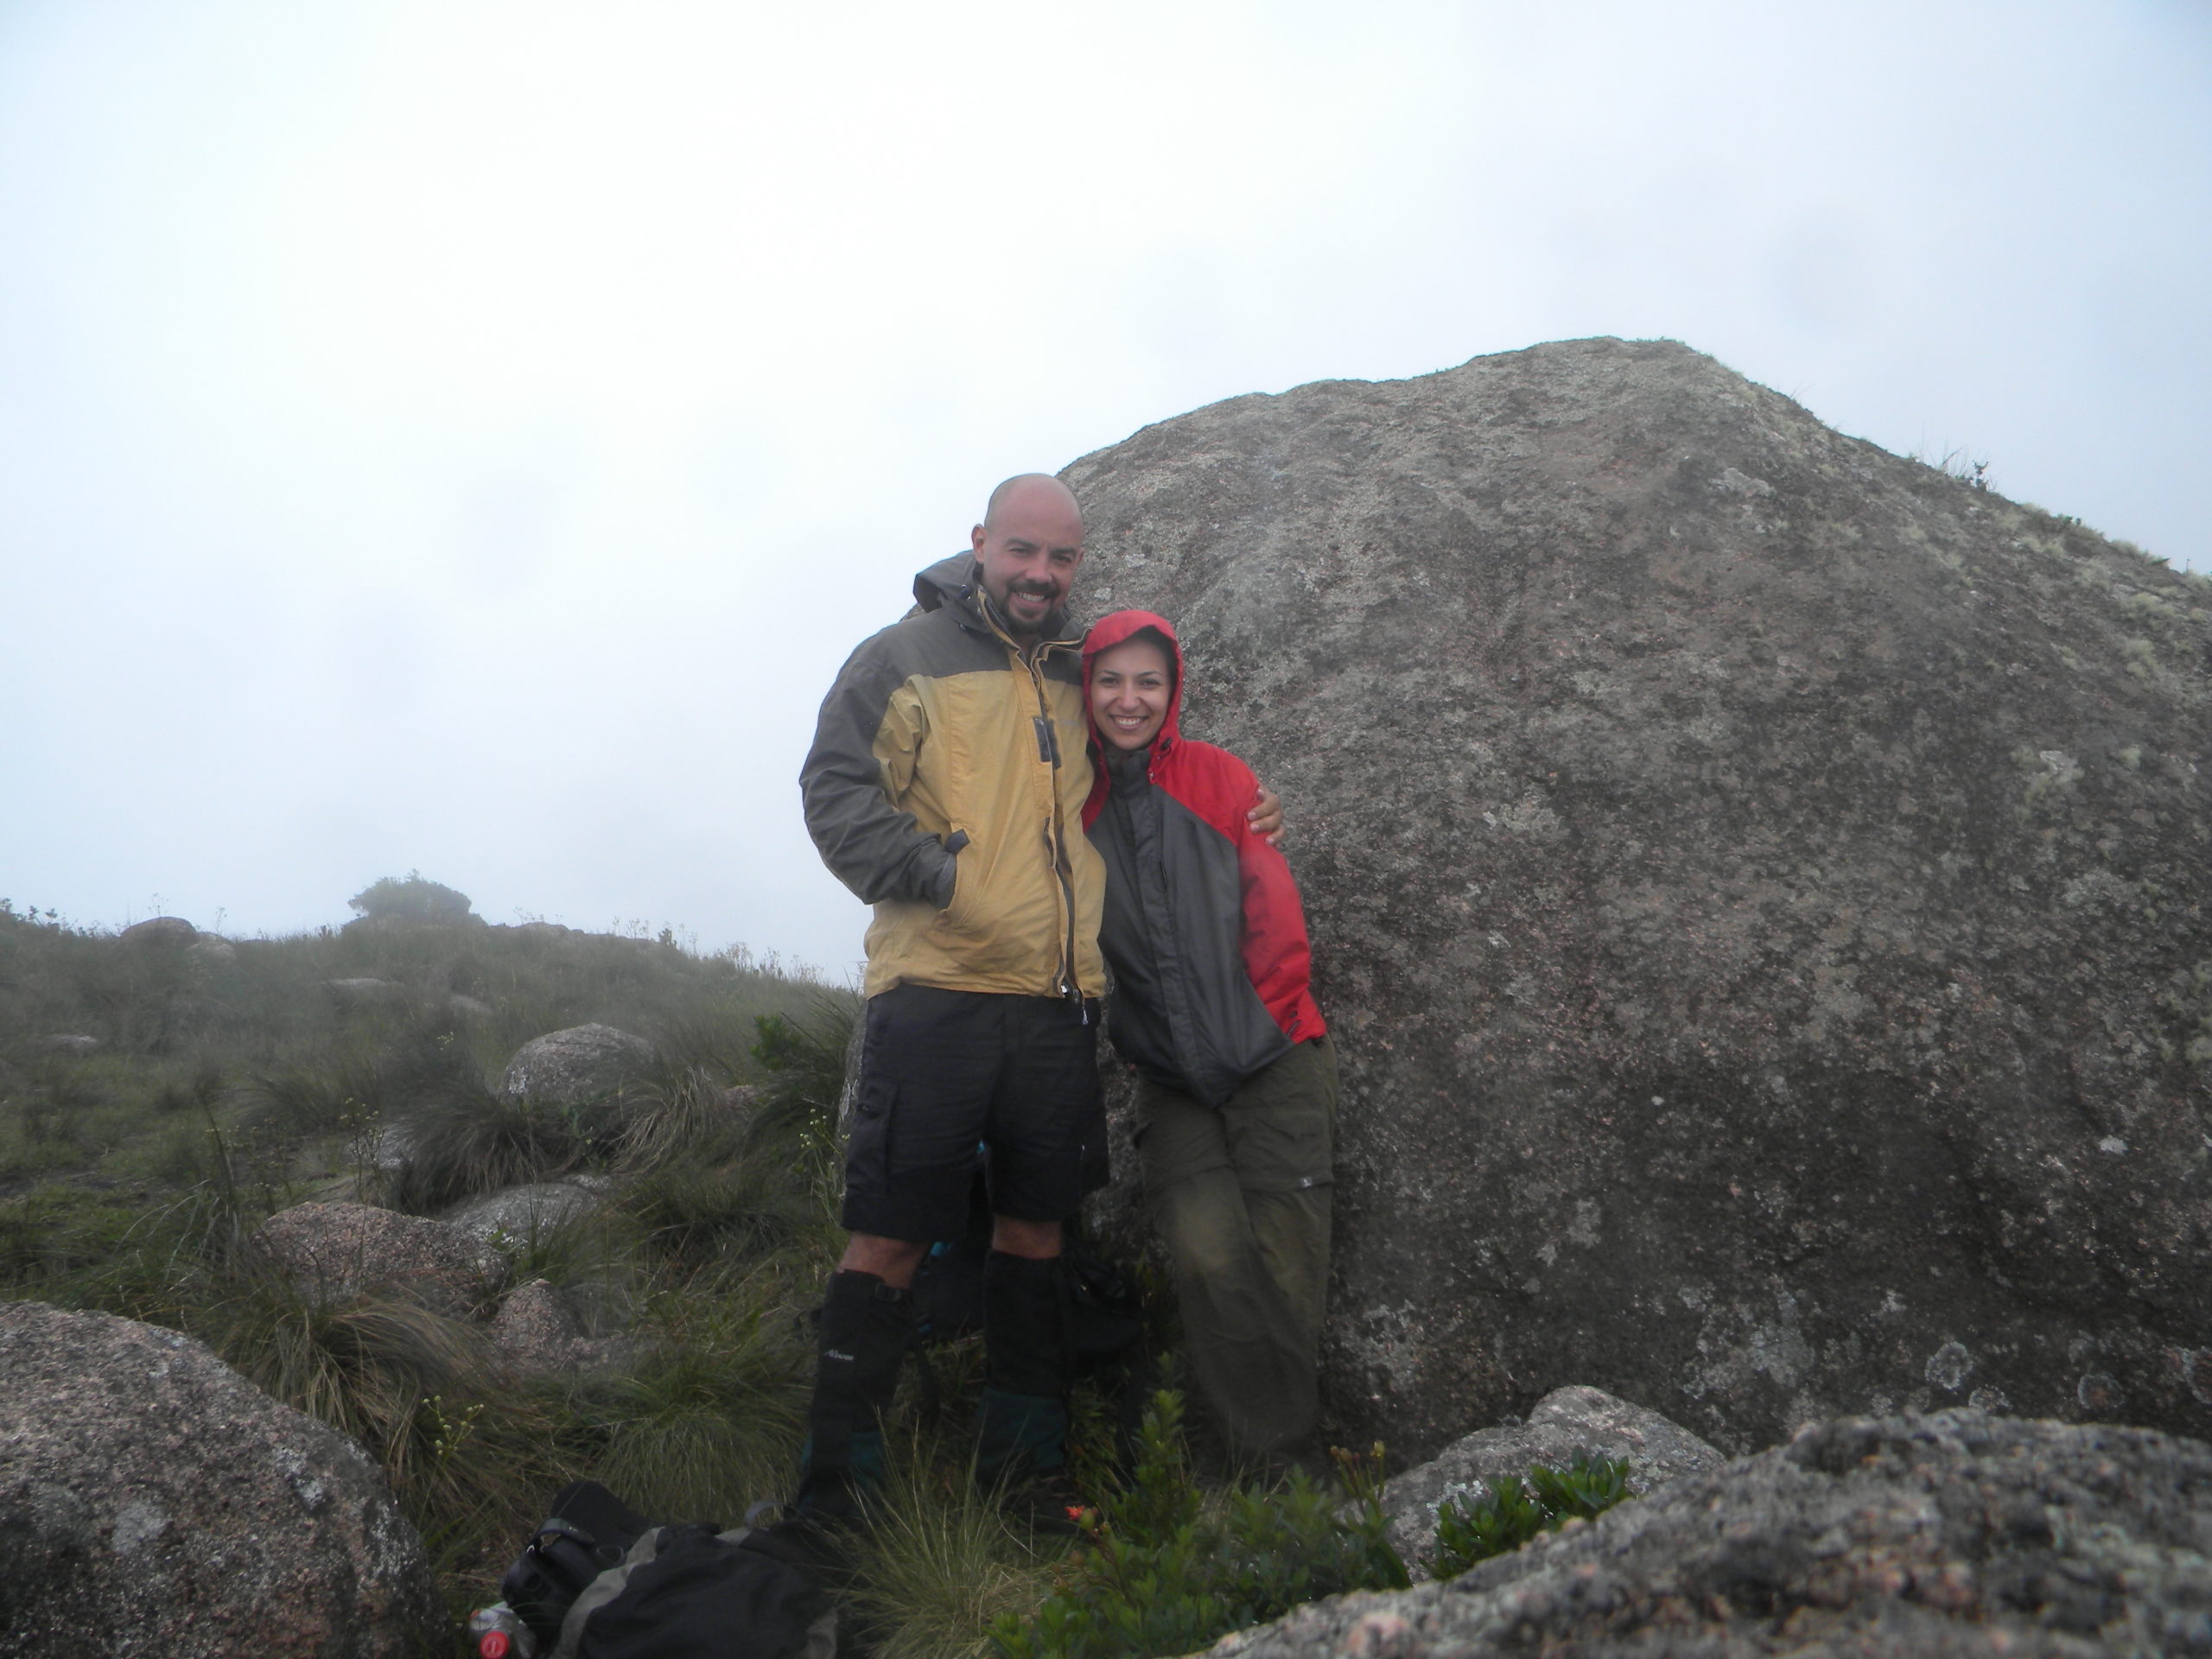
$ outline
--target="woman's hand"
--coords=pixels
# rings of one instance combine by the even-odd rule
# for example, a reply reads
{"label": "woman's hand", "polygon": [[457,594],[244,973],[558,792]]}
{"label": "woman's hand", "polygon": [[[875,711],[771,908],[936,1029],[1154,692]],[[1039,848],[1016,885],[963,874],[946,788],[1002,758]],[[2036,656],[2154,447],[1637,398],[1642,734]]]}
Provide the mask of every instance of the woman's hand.
{"label": "woman's hand", "polygon": [[1272,847],[1280,848],[1283,834],[1283,811],[1280,798],[1262,782],[1259,786],[1255,804],[1247,813],[1248,824],[1255,834],[1265,840]]}

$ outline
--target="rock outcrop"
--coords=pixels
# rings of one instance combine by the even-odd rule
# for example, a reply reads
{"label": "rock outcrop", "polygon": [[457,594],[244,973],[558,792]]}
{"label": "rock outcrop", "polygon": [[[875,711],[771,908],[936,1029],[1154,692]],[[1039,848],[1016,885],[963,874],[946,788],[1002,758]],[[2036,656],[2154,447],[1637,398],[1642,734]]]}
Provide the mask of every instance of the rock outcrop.
{"label": "rock outcrop", "polygon": [[568,1108],[591,1105],[613,1096],[648,1079],[658,1059],[658,1052],[647,1039],[603,1024],[588,1024],[546,1033],[528,1041],[511,1058],[498,1090],[502,1099]]}
{"label": "rock outcrop", "polygon": [[0,1644],[13,1659],[75,1659],[96,1654],[161,1654],[167,1659],[230,1659],[247,1654],[317,1654],[331,1659],[407,1659],[446,1640],[444,1613],[421,1544],[372,1461],[351,1440],[258,1391],[196,1341],[134,1321],[22,1302],[0,1304]]}
{"label": "rock outcrop", "polygon": [[1916,1418],[1840,1420],[1803,1431],[1789,1444],[1669,1486],[1442,1583],[1317,1602],[1271,1625],[1227,1637],[1210,1651],[1224,1659],[1478,1658],[1541,1653],[1567,1659],[1662,1654],[1740,1659],[1759,1655],[1929,1655],[2050,1659],[2212,1654],[2212,1446],[2149,1431],[2020,1421],[1965,1411]]}
{"label": "rock outcrop", "polygon": [[200,937],[195,926],[185,918],[168,916],[157,916],[127,926],[118,935],[118,940],[137,950],[180,950],[190,947]]}
{"label": "rock outcrop", "polygon": [[1417,1574],[1434,1543],[1439,1508],[1449,1499],[1480,1499],[1491,1480],[1523,1476],[1535,1464],[1564,1470],[1579,1457],[1612,1459],[1626,1464],[1628,1489],[1640,1498],[1683,1475],[1716,1471],[1726,1460],[1716,1449],[1663,1416],[1592,1388],[1572,1386],[1554,1390],[1537,1404],[1524,1422],[1482,1429],[1453,1443],[1432,1460],[1389,1480],[1381,1497],[1393,1545]]}
{"label": "rock outcrop", "polygon": [[388,1290],[442,1311],[465,1314],[487,1303],[507,1272],[507,1261],[491,1244],[463,1226],[357,1203],[326,1202],[296,1205],[270,1216],[255,1235],[256,1243],[276,1263],[325,1301],[342,1301],[371,1291]]}
{"label": "rock outcrop", "polygon": [[2212,937],[2204,903],[2212,885],[2212,582],[1826,428],[1797,404],[1677,344],[1599,340],[1546,346],[1403,383],[1325,383],[1220,404],[1150,428],[1066,469],[1090,526],[1080,602],[1163,610],[1180,626],[1191,661],[1185,729],[1240,753],[1283,793],[1315,940],[1317,990],[1344,1058],[1338,1261],[1324,1383],[1340,1430],[1415,1459],[1572,1381],[1646,1402],[1732,1452],[1840,1412],[1976,1403],[2034,1414],[2212,1430]]}

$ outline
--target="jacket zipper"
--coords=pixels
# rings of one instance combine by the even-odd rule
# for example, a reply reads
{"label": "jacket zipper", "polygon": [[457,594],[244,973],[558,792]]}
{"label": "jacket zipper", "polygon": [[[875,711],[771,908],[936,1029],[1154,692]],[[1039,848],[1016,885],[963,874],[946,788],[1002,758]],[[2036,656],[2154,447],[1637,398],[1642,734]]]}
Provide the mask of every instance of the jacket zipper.
{"label": "jacket zipper", "polygon": [[1052,774],[1050,783],[1052,810],[1046,825],[1047,847],[1063,902],[1059,934],[1060,959],[1058,993],[1082,1007],[1084,1024],[1089,1023],[1089,1010],[1073,969],[1073,943],[1077,921],[1072,879],[1065,854],[1065,836],[1058,777],[1062,764],[1056,729],[1052,724],[1040,666],[1042,656],[1058,642],[1039,641],[1034,661],[1001,628],[987,600],[976,606],[990,632],[1011,652],[1029,674],[1039,712],[1035,721],[1041,764],[1049,764]]}
{"label": "jacket zipper", "polygon": [[1056,730],[1052,723],[1041,671],[1041,658],[1050,645],[1040,642],[1036,658],[1024,658],[1038,705],[1037,728],[1041,759],[1050,763],[1052,811],[1047,824],[1047,839],[1054,874],[1063,899],[1058,995],[1081,1005],[1084,998],[1073,970],[1073,942],[1076,917],[1072,881],[1065,855],[1058,779],[1062,760]]}

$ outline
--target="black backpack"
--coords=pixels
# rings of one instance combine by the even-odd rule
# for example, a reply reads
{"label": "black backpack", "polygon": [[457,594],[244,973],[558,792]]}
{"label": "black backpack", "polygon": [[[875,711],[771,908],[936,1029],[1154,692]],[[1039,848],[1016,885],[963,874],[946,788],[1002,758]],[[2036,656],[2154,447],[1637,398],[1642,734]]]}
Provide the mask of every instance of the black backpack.
{"label": "black backpack", "polygon": [[790,1541],[772,1532],[747,1529],[719,1530],[710,1523],[653,1526],[598,1483],[580,1480],[556,1496],[552,1514],[500,1581],[504,1599],[538,1638],[547,1659],[833,1659],[836,1648],[836,1612]]}

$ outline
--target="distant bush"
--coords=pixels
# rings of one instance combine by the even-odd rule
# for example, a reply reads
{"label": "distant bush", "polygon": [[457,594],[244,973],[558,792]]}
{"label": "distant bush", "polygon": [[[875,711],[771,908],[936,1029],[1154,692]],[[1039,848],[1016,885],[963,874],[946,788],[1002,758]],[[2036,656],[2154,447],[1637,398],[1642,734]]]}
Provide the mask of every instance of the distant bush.
{"label": "distant bush", "polygon": [[347,901],[349,907],[359,912],[361,919],[372,925],[461,925],[477,920],[467,895],[423,877],[415,870],[404,878],[384,877]]}

